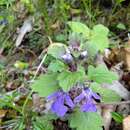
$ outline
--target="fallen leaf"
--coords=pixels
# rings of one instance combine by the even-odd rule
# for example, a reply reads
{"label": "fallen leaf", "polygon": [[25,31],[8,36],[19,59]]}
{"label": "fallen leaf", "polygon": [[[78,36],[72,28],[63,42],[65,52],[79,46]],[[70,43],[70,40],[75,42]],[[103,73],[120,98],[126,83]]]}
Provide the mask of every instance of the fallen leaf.
{"label": "fallen leaf", "polygon": [[26,33],[32,31],[32,18],[28,18],[28,19],[24,21],[23,25],[20,29],[18,36],[16,40],[16,44],[15,42],[16,47],[20,46],[20,44],[21,44],[24,37]]}
{"label": "fallen leaf", "polygon": [[1,120],[4,116],[5,118],[5,116],[7,112],[7,110],[5,110],[1,109],[0,112],[0,118]]}
{"label": "fallen leaf", "polygon": [[126,117],[123,121],[123,130],[130,130],[130,115]]}
{"label": "fallen leaf", "polygon": [[104,106],[102,109],[102,115],[104,123],[104,126],[105,130],[109,130],[112,118],[111,112],[114,112],[116,107],[111,105],[107,105],[109,106]]}
{"label": "fallen leaf", "polygon": [[125,63],[128,71],[129,69],[130,71],[130,39],[129,41],[128,39],[127,46],[128,47],[124,48],[125,58]]}

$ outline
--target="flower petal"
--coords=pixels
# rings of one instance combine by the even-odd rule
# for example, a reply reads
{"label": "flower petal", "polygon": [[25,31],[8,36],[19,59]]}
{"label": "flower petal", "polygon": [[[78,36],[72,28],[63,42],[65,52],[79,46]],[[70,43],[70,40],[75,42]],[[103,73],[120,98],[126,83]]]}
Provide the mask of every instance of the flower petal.
{"label": "flower petal", "polygon": [[56,98],[62,94],[62,92],[58,91],[53,93],[47,97],[47,100],[51,100]]}
{"label": "flower petal", "polygon": [[64,107],[64,101],[63,97],[62,97],[58,99],[53,103],[51,108],[52,112],[56,113],[57,115],[57,116],[61,117],[65,115],[68,109],[65,105]]}
{"label": "flower petal", "polygon": [[75,105],[74,104],[72,100],[68,94],[66,94],[65,97],[65,101],[68,106],[72,108],[74,108]]}
{"label": "flower petal", "polygon": [[46,98],[47,100],[51,100],[55,98],[59,95],[60,92],[57,92],[53,93]]}
{"label": "flower petal", "polygon": [[101,98],[99,95],[93,92],[92,96],[93,96],[94,99],[100,100]]}
{"label": "flower petal", "polygon": [[68,108],[67,107],[63,105],[59,105],[58,103],[58,106],[55,102],[55,104],[53,104],[51,109],[52,111],[52,112],[56,113],[57,116],[62,117],[65,115],[68,110]]}
{"label": "flower petal", "polygon": [[74,103],[78,103],[83,99],[85,98],[85,95],[82,93],[74,99]]}
{"label": "flower petal", "polygon": [[87,96],[87,98],[92,97],[92,93],[93,93],[91,89],[89,88],[87,88],[84,90]]}
{"label": "flower petal", "polygon": [[91,102],[92,103],[88,102],[84,104],[83,104],[80,109],[82,110],[80,111],[87,112],[96,112],[96,110],[97,112],[96,105]]}
{"label": "flower petal", "polygon": [[95,99],[100,100],[101,99],[99,95],[94,92],[89,88],[85,89],[86,94],[88,99],[91,99],[93,97]]}

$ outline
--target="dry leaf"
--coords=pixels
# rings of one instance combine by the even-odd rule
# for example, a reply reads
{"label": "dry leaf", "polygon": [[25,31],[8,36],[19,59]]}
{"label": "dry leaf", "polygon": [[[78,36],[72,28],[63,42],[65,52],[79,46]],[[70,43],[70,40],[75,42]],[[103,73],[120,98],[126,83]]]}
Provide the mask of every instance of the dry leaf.
{"label": "dry leaf", "polygon": [[20,46],[21,43],[26,33],[32,31],[32,18],[29,18],[25,20],[23,25],[20,30],[19,34],[16,40],[16,44],[15,42],[16,47]]}
{"label": "dry leaf", "polygon": [[115,111],[115,109],[116,107],[112,105],[106,105],[108,106],[104,106],[102,109],[102,115],[104,123],[104,126],[105,130],[109,130],[109,128],[111,123],[112,115],[111,117],[111,112]]}
{"label": "dry leaf", "polygon": [[1,109],[0,112],[0,118],[1,120],[4,116],[5,118],[5,116],[7,112],[7,110],[5,110]]}
{"label": "dry leaf", "polygon": [[40,113],[45,109],[45,102],[44,98],[39,97],[39,95],[38,94],[34,94],[32,95],[33,99],[33,103],[34,111],[36,111]]}
{"label": "dry leaf", "polygon": [[124,119],[123,122],[123,130],[130,130],[130,115]]}
{"label": "dry leaf", "polygon": [[127,68],[127,70],[130,70],[130,48],[128,49],[127,47],[125,50],[126,54],[125,52],[126,56],[125,54],[125,61]]}
{"label": "dry leaf", "polygon": [[125,63],[127,67],[127,70],[130,70],[130,39],[127,44],[127,46],[128,47],[124,48],[125,58]]}
{"label": "dry leaf", "polygon": [[58,21],[57,21],[52,25],[51,26],[52,29],[57,29],[58,28],[59,30],[60,26],[60,22]]}

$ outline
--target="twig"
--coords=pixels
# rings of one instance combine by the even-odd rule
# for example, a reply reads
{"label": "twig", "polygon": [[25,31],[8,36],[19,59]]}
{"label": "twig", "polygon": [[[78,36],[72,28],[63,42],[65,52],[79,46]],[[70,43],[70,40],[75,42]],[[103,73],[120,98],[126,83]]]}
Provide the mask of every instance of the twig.
{"label": "twig", "polygon": [[52,44],[53,44],[53,43],[50,37],[48,36],[49,43]]}
{"label": "twig", "polygon": [[46,53],[38,67],[32,80],[33,81],[34,81],[42,65],[46,58],[47,54]]}
{"label": "twig", "polygon": [[[25,108],[29,100],[29,99],[33,92],[33,90],[31,90],[26,99],[23,105],[22,110],[22,114],[24,115]],[[46,53],[38,67],[34,76],[32,80],[33,81],[34,81],[42,65],[46,58],[47,54]]]}
{"label": "twig", "polygon": [[104,103],[96,103],[96,105],[104,106],[107,105],[117,105],[130,104],[130,100],[126,101],[116,102]]}

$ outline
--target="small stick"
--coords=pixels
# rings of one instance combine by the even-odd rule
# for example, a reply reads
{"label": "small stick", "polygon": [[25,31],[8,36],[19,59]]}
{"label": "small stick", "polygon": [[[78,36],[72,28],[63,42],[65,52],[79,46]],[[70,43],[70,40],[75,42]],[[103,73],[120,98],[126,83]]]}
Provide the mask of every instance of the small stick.
{"label": "small stick", "polygon": [[104,103],[96,103],[96,105],[104,106],[105,105],[117,105],[130,104],[130,100],[126,101],[116,102]]}

